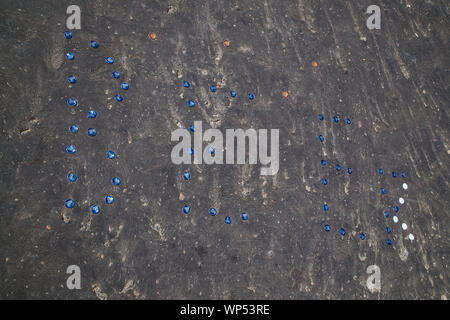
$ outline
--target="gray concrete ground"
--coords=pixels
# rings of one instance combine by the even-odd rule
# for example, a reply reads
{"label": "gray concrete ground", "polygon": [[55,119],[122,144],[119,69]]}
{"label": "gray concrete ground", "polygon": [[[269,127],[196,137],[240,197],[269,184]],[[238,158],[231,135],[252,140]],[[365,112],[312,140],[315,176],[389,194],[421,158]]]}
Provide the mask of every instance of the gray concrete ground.
{"label": "gray concrete ground", "polygon": [[[447,299],[449,295],[449,89],[449,3],[445,1],[303,1],[183,1],[0,1],[0,17],[0,129],[0,294],[3,299],[326,299]],[[280,129],[280,170],[275,176],[259,176],[260,165],[174,165],[171,160],[171,133],[178,127],[187,127],[194,121],[203,121],[203,128]],[[73,39],[65,39],[67,8],[72,3],[81,7],[81,30],[73,30]],[[373,3],[381,7],[381,30],[368,30],[366,8]],[[68,290],[66,284],[68,265],[81,267],[81,290]],[[382,289],[370,291],[366,285],[369,265],[379,266]],[[68,144],[76,145],[77,153],[69,155],[64,150]],[[75,108],[65,104],[68,96],[79,100]],[[93,215],[89,209],[95,203],[101,207],[100,215]],[[65,176],[73,171],[79,179],[71,184]],[[114,205],[104,204],[107,193],[115,197]],[[66,198],[76,201],[73,209],[64,208]],[[121,185],[113,186],[110,181],[113,176],[121,177]],[[86,113],[93,107],[98,117],[89,120]],[[76,123],[81,130],[75,135],[67,128]],[[111,161],[104,154],[113,149],[118,155]],[[100,42],[99,49],[89,48],[90,39]],[[94,138],[85,133],[90,126],[98,131]],[[185,169],[192,173],[189,182],[181,178]],[[73,62],[64,58],[66,51],[76,54]],[[122,80],[130,83],[129,91],[120,90]],[[197,101],[194,109],[185,105],[188,98]],[[70,85],[66,78],[76,74],[77,83]],[[107,55],[116,58],[113,65],[104,63]],[[118,81],[110,75],[115,69],[122,75]],[[186,203],[192,210],[187,216],[181,209]],[[248,221],[239,220],[242,211],[248,212]],[[218,91],[211,94],[208,85],[215,83]],[[123,102],[113,100],[116,93],[123,94]],[[207,214],[210,207],[217,208],[217,216]],[[232,217],[232,224],[224,224],[225,215]],[[228,90],[236,90],[236,98],[230,98]],[[190,89],[182,86],[183,79],[191,83]],[[253,102],[246,97],[249,91],[255,94]],[[156,34],[155,41],[148,38],[149,31]],[[333,115],[339,115],[340,123],[333,123]],[[328,179],[328,185],[321,184],[322,176]],[[346,230],[346,236],[339,235],[340,227]],[[323,231],[327,223],[332,231]]]}

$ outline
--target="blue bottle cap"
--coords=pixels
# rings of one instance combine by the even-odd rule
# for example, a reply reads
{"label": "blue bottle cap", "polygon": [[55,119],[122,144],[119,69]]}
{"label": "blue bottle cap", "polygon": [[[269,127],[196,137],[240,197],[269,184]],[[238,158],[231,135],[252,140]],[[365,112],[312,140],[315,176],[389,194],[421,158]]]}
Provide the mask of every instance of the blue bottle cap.
{"label": "blue bottle cap", "polygon": [[115,201],[114,200],[113,196],[109,195],[105,197],[105,203],[107,204],[111,204]]}
{"label": "blue bottle cap", "polygon": [[75,146],[71,145],[68,145],[66,148],[66,152],[70,154],[72,154],[76,152],[76,150]]}
{"label": "blue bottle cap", "polygon": [[73,106],[72,107],[77,105],[77,101],[73,98],[68,98],[67,101],[66,101],[69,106]]}
{"label": "blue bottle cap", "polygon": [[94,214],[98,214],[100,211],[100,207],[97,205],[92,205],[91,208],[90,207],[92,213]]}
{"label": "blue bottle cap", "polygon": [[114,177],[113,179],[112,177],[112,181],[111,179],[113,185],[117,186],[120,185],[121,181],[118,177]]}
{"label": "blue bottle cap", "polygon": [[191,210],[189,206],[185,205],[182,209],[183,213],[188,214],[189,214]]}
{"label": "blue bottle cap", "polygon": [[185,171],[185,173],[184,171],[182,175],[184,179],[185,180],[189,180],[191,176],[189,172]]}
{"label": "blue bottle cap", "polygon": [[96,130],[93,128],[89,128],[87,131],[88,136],[92,136],[90,137],[96,136]]}
{"label": "blue bottle cap", "polygon": [[67,176],[68,181],[71,182],[75,182],[77,180],[77,176],[73,173],[69,173]]}
{"label": "blue bottle cap", "polygon": [[67,79],[69,83],[73,84],[77,82],[77,80],[75,76],[71,75],[67,77]]}
{"label": "blue bottle cap", "polygon": [[72,199],[68,198],[70,199],[66,199],[64,203],[65,207],[69,208],[73,208],[75,204],[75,203]]}
{"label": "blue bottle cap", "polygon": [[114,151],[110,150],[107,152],[107,157],[110,159],[114,159],[116,155]]}
{"label": "blue bottle cap", "polygon": [[69,128],[69,130],[73,133],[77,133],[79,129],[77,125],[71,125]]}
{"label": "blue bottle cap", "polygon": [[99,47],[99,43],[97,41],[93,40],[90,41],[90,46],[93,48],[97,48]]}

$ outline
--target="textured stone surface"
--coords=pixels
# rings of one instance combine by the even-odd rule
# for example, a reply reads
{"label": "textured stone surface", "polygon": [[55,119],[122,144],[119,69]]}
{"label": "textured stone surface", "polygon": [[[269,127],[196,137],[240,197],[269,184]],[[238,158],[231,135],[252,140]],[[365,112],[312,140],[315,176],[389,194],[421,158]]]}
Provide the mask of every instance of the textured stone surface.
{"label": "textured stone surface", "polygon": [[[0,218],[0,298],[55,299],[153,299],[182,298],[247,299],[357,298],[380,299],[444,299],[448,298],[449,208],[449,4],[445,1],[218,1],[38,1],[1,1],[0,17],[0,105]],[[280,128],[280,170],[276,176],[259,176],[259,165],[173,165],[170,159],[170,133],[178,127],[187,127],[196,120],[203,121],[203,128]],[[82,9],[82,28],[69,40],[64,39],[66,7],[77,3]],[[367,30],[365,9],[371,4],[381,5],[381,30]],[[371,293],[366,286],[368,265],[378,265],[381,270],[381,292]],[[66,289],[66,268],[73,264],[81,266],[81,290]],[[392,207],[401,195],[405,200],[398,214],[399,224],[392,223]],[[67,97],[75,97],[79,103],[74,109],[66,105]],[[115,196],[115,204],[107,206],[103,199],[108,193]],[[64,152],[68,143],[78,147],[74,156]],[[65,198],[76,200],[73,210],[63,207]],[[93,203],[102,206],[99,216],[89,213]],[[390,177],[390,171],[405,172],[407,179]],[[79,180],[70,184],[65,177],[75,171]],[[87,112],[92,107],[99,113],[95,119],[88,119]],[[113,161],[105,157],[110,148],[118,154]],[[185,203],[193,208],[188,216],[180,211]],[[128,91],[120,90],[121,79],[131,84]],[[245,224],[238,218],[243,210],[250,215]],[[122,178],[118,188],[110,183],[113,176]],[[70,86],[66,78],[76,74],[78,82]],[[76,55],[72,62],[63,57],[68,50]],[[85,133],[90,126],[98,131],[94,138]],[[68,128],[76,123],[81,130],[73,135]],[[190,170],[191,180],[183,181],[182,171]],[[187,108],[186,100],[195,99],[196,108]],[[90,40],[99,41],[99,49],[90,49]],[[108,55],[116,59],[112,66],[103,61]],[[115,69],[122,75],[118,81],[110,75]],[[119,103],[113,99],[119,91],[125,98]],[[190,89],[182,88],[183,79],[191,82]],[[217,208],[217,216],[207,214],[210,207]],[[238,96],[231,101],[228,91],[235,90]],[[331,233],[323,232],[325,222],[331,225]],[[215,94],[208,89],[213,82],[218,87]],[[344,238],[338,234],[342,226],[348,232]],[[229,226],[223,222],[228,214],[233,220]],[[256,95],[251,103],[246,96],[250,91]],[[336,125],[331,119],[335,114],[342,120]],[[321,133],[326,138],[322,145],[316,137]],[[382,177],[376,173],[380,166],[386,171]],[[148,39],[148,32],[155,32],[156,40]],[[342,164],[343,170],[336,173],[335,164]],[[329,184],[323,187],[321,177],[327,177]],[[324,113],[325,121],[319,122],[317,114]],[[384,232],[387,225],[393,230],[389,236]],[[360,241],[359,232],[365,232],[366,240]],[[320,166],[321,158],[327,160],[327,167]],[[325,213],[322,208],[325,202],[331,209]],[[407,239],[410,232],[415,236],[414,242]],[[410,187],[405,191],[401,186],[404,181]],[[353,124],[343,123],[348,115]],[[389,208],[389,220],[382,214]],[[352,166],[352,176],[344,171]],[[394,245],[386,246],[388,236]],[[409,230],[400,228],[405,221]]]}

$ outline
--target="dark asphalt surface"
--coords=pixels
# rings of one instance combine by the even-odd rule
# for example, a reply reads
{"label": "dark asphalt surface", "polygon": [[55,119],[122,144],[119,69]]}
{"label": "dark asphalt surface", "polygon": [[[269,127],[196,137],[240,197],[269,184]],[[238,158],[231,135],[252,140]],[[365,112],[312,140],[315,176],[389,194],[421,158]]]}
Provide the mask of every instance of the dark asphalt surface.
{"label": "dark asphalt surface", "polygon": [[[449,295],[449,98],[449,1],[236,1],[38,1],[0,0],[0,178],[0,299],[447,299]],[[280,129],[280,170],[275,176],[259,176],[259,165],[174,165],[170,159],[172,130],[188,126],[195,121],[203,121],[203,128]],[[81,30],[73,30],[73,39],[64,39],[66,8],[72,3],[81,7]],[[373,3],[381,7],[381,30],[367,30],[365,9]],[[78,265],[81,270],[81,290],[66,289],[67,266]],[[381,291],[371,292],[366,285],[369,265],[377,265],[381,272]],[[78,99],[78,106],[71,108],[65,103],[68,96]],[[77,152],[71,156],[64,151],[68,143],[76,146]],[[73,209],[64,208],[64,200],[71,197],[76,203]],[[106,205],[103,198],[109,193],[115,197],[114,205]],[[66,177],[69,172],[76,172],[78,180],[71,184]],[[89,213],[93,203],[102,207],[99,215]],[[71,85],[66,81],[69,74],[77,75],[78,83]],[[110,181],[113,176],[121,177],[121,186],[113,186]],[[92,108],[98,112],[96,119],[88,119],[87,112]],[[81,130],[75,135],[67,128],[76,123]],[[113,149],[118,155],[111,161],[104,154]],[[89,48],[90,39],[100,42],[99,49]],[[94,138],[85,133],[90,126],[98,131]],[[184,169],[192,173],[189,182],[182,179]],[[130,83],[129,91],[120,90],[122,80]],[[186,216],[180,209],[187,203],[192,211]],[[242,211],[249,213],[248,222],[239,220]],[[194,109],[186,106],[188,98],[197,101]],[[107,55],[116,58],[113,65],[104,63]],[[115,69],[122,74],[118,81],[110,75]],[[74,61],[64,59],[68,51],[75,53]],[[116,93],[123,94],[123,102],[113,100]],[[210,207],[217,208],[217,216],[207,214]],[[229,89],[237,91],[237,98],[229,98]],[[233,218],[230,226],[224,223],[225,215]],[[213,82],[218,88],[213,94],[208,89]],[[181,86],[184,79],[192,84],[188,89]],[[155,32],[156,40],[148,39],[148,32]],[[333,167],[338,163],[344,168],[338,173]],[[256,94],[252,102],[246,97],[249,92]],[[339,115],[340,123],[333,123],[333,115]],[[327,213],[321,208],[325,202],[330,206]],[[328,185],[321,185],[322,176],[328,179]],[[332,227],[328,233],[323,230],[325,223]],[[394,204],[400,207],[398,214],[392,211]],[[338,234],[345,227],[346,236]]]}

